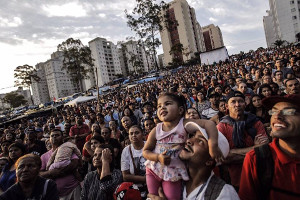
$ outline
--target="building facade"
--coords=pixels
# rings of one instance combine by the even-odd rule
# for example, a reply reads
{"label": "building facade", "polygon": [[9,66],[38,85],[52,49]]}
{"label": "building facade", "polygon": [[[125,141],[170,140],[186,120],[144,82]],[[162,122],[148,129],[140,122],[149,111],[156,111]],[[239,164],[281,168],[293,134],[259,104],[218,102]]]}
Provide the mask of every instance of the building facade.
{"label": "building facade", "polygon": [[224,46],[223,37],[222,38],[222,33],[219,27],[214,25],[215,24],[212,24],[202,27],[203,34],[206,51],[211,51],[211,50],[219,48]]}
{"label": "building facade", "polygon": [[40,79],[38,82],[33,79],[32,78],[32,83],[31,87],[33,96],[34,105],[38,105],[47,102],[51,101],[50,100],[49,92],[46,78],[45,69],[45,63],[38,63],[36,66],[35,64],[36,72],[37,70],[36,74]]}
{"label": "building facade", "polygon": [[63,63],[63,53],[61,52],[53,52],[55,53],[51,54],[51,59],[50,59],[44,63],[44,65],[46,80],[48,88],[50,100],[56,100],[60,98],[68,96],[78,92],[77,88],[72,81],[70,76],[65,69],[62,69]]}
{"label": "building facade", "polygon": [[136,41],[130,40],[131,41],[124,42],[120,42],[119,51],[119,55],[121,62],[121,64],[122,72],[124,76],[128,76],[133,73],[138,74],[150,71],[154,69],[155,69],[155,63],[153,57],[145,52],[143,46]]}
{"label": "building facade", "polygon": [[263,18],[264,27],[266,39],[268,47],[273,47],[276,40],[283,40],[292,43],[298,41],[296,36],[300,31],[299,27],[300,25],[299,17],[300,7],[300,1],[294,0],[269,0],[269,4],[270,8],[267,12],[268,15]]}
{"label": "building facade", "polygon": [[[165,13],[161,13],[169,19],[174,24],[166,28],[165,21],[163,25],[164,29],[160,32],[164,54],[164,57],[166,64],[171,63],[175,59],[181,61],[186,61],[192,58],[196,52],[204,52],[205,50],[203,43],[203,38],[201,32],[201,25],[197,22],[194,8],[190,7],[186,0],[175,0],[169,3],[169,8]],[[176,50],[178,46],[181,50],[180,51]]]}
{"label": "building facade", "polygon": [[98,37],[89,42],[89,46],[91,50],[93,59],[94,59],[95,71],[95,77],[96,81],[98,78],[98,86],[102,86],[107,83],[117,78],[116,74],[117,75],[122,73],[121,65],[119,55],[119,51],[116,45],[111,42],[106,40],[105,38],[100,38]]}

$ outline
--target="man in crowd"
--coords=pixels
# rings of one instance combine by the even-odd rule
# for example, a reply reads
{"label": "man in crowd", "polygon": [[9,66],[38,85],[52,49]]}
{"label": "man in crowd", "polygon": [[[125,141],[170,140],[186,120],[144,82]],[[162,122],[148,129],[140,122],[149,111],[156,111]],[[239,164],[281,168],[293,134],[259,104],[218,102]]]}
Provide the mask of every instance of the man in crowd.
{"label": "man in crowd", "polygon": [[228,165],[228,169],[232,185],[238,189],[240,180],[240,176],[242,168],[242,164],[246,153],[251,150],[255,147],[268,142],[268,138],[265,131],[264,125],[258,120],[256,116],[250,113],[245,113],[245,97],[240,91],[235,91],[227,96],[226,102],[227,102],[226,106],[229,111],[229,115],[223,117],[217,127],[220,132],[224,134],[228,141],[231,149],[228,157],[224,163]]}
{"label": "man in crowd", "polygon": [[287,78],[287,74],[293,70],[290,68],[286,68],[283,63],[281,59],[277,59],[275,63],[276,70],[278,71],[282,71],[284,79],[285,78]]}
{"label": "man in crowd", "polygon": [[[185,147],[181,152],[179,156],[181,160],[185,162],[189,173],[190,178],[183,187],[182,199],[187,200],[214,199],[218,199],[235,200],[239,199],[238,195],[232,186],[226,183],[215,175],[212,170],[215,168],[216,164],[215,160],[210,157],[208,149],[207,135],[205,130],[202,129],[201,132],[199,131],[196,132],[195,136],[187,140]],[[228,142],[224,136],[220,132],[218,140],[218,145],[222,152],[225,157],[226,157],[229,151],[229,147]],[[166,200],[162,191],[163,190],[159,190],[159,196],[149,195],[152,200]],[[186,128],[189,130],[194,129],[191,124]]]}
{"label": "man in crowd", "polygon": [[286,89],[286,93],[289,95],[294,94],[299,94],[300,90],[300,85],[298,79],[294,78],[292,79],[287,79],[285,82]]}
{"label": "man in crowd", "polygon": [[74,175],[76,171],[79,164],[79,159],[74,152],[72,156],[70,164],[65,167],[59,168],[54,169],[46,171],[46,167],[49,160],[51,156],[58,147],[62,144],[63,144],[63,133],[61,130],[55,129],[50,133],[50,142],[53,148],[41,156],[42,163],[40,175],[44,177],[45,178],[49,178],[55,180],[59,194],[60,200],[68,200],[72,199],[75,200],[79,200],[80,196],[80,182],[76,179]]}
{"label": "man in crowd", "polygon": [[300,94],[296,95],[288,95],[284,97],[270,97],[264,100],[263,99],[263,104],[268,109],[272,109],[268,112],[271,116],[271,126],[272,130],[271,135],[274,139],[269,145],[261,146],[266,148],[264,152],[265,157],[262,157],[258,151],[251,151],[247,153],[244,161],[240,185],[239,195],[242,200],[251,199],[287,199],[292,200],[300,198],[300,134]]}
{"label": "man in crowd", "polygon": [[217,93],[211,93],[209,97],[210,105],[210,107],[209,108],[202,111],[201,116],[202,117],[205,119],[209,119],[215,115],[219,112],[218,108],[220,97],[221,96]]}
{"label": "man in crowd", "polygon": [[80,151],[82,151],[85,141],[85,138],[89,135],[90,131],[88,125],[84,124],[81,116],[77,116],[75,119],[76,124],[72,127],[71,127],[70,131],[69,136],[74,137],[75,137],[76,143],[77,146]]}

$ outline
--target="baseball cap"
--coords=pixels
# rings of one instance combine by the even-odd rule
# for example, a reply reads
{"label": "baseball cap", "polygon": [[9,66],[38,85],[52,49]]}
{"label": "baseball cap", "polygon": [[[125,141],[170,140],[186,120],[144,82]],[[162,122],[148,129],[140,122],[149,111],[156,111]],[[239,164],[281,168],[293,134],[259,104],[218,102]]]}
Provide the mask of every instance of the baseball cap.
{"label": "baseball cap", "polygon": [[[218,132],[218,146],[222,153],[225,159],[228,155],[230,150],[228,141],[224,135],[219,131]],[[205,129],[204,129],[196,123],[194,122],[189,122],[187,123],[186,123],[185,127],[188,132],[194,132],[198,130],[199,130],[207,141],[208,141],[208,137],[209,138]],[[217,165],[220,165],[222,163],[217,163]]]}
{"label": "baseball cap", "polygon": [[234,92],[230,92],[226,97],[226,103],[227,101],[227,104],[230,99],[231,98],[236,97],[240,97],[244,99],[245,101],[245,97],[244,94],[240,93],[242,92],[236,91],[232,91]]}
{"label": "baseball cap", "polygon": [[268,110],[272,109],[272,107],[276,104],[280,102],[287,102],[295,105],[300,108],[300,95],[298,94],[291,94],[293,95],[277,96],[273,96],[265,98],[262,102],[264,107]]}
{"label": "baseball cap", "polygon": [[113,195],[114,199],[115,200],[142,200],[140,191],[139,190],[137,186],[131,182],[123,182],[117,187]]}

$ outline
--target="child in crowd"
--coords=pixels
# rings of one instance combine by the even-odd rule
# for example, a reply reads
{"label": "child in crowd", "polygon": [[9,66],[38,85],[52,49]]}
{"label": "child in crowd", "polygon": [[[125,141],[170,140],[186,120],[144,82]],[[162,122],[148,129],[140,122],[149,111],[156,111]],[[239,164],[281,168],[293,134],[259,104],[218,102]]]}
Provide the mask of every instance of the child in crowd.
{"label": "child in crowd", "polygon": [[198,119],[199,120],[188,119],[184,119],[185,107],[185,102],[184,98],[172,93],[164,93],[158,97],[157,110],[157,114],[162,123],[157,124],[156,128],[151,131],[144,147],[143,155],[147,161],[145,162],[146,170],[146,179],[148,190],[150,194],[158,195],[158,188],[162,187],[167,199],[180,199],[181,195],[181,189],[182,185],[181,180],[187,181],[189,178],[187,171],[183,162],[179,159],[178,155],[183,148],[187,138],[187,132],[185,128],[186,123],[190,122],[194,122],[205,129],[209,136],[209,151],[211,156],[218,162],[223,161],[223,156],[217,144],[218,138],[218,132],[214,123],[210,121]]}
{"label": "child in crowd", "polygon": [[71,137],[69,137],[68,139],[67,137],[67,142],[64,143],[55,150],[51,156],[47,164],[46,169],[49,170],[55,169],[57,168],[61,168],[69,165],[71,161],[72,154],[75,153],[80,159],[81,157],[81,153],[79,149],[77,147],[75,143],[75,139]]}

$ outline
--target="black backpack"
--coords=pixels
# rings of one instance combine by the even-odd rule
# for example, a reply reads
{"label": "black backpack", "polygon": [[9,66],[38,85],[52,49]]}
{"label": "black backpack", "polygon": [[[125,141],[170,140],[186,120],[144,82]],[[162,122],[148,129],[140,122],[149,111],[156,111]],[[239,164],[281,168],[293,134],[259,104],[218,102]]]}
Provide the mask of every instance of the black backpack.
{"label": "black backpack", "polygon": [[263,200],[268,199],[269,194],[271,190],[271,189],[291,196],[298,197],[300,198],[300,193],[296,193],[291,191],[283,190],[283,189],[272,186],[272,182],[274,173],[274,163],[269,145],[270,144],[264,144],[264,145],[254,148],[256,156],[256,166],[259,183],[260,183],[258,196],[259,200]]}

